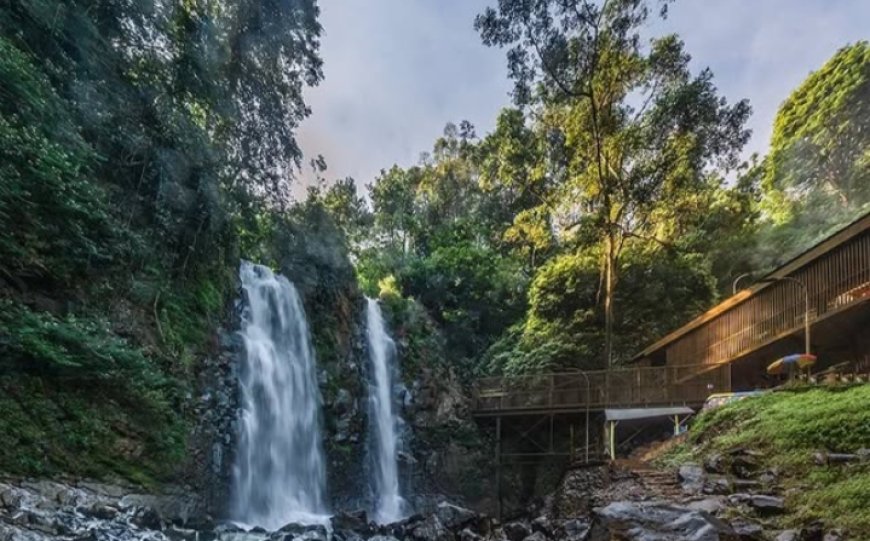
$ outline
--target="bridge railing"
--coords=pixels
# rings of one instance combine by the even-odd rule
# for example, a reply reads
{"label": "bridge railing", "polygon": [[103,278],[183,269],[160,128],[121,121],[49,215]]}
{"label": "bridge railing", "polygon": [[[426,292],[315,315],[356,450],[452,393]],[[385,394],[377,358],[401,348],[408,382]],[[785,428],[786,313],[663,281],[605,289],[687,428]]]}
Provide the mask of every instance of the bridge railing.
{"label": "bridge railing", "polygon": [[711,367],[688,366],[630,367],[605,370],[565,372],[526,376],[497,378],[485,378],[478,381],[475,391],[475,410],[480,414],[526,410],[573,410],[586,408],[597,409],[616,407],[651,407],[656,406],[702,404],[710,394],[730,391],[730,368],[726,365]]}

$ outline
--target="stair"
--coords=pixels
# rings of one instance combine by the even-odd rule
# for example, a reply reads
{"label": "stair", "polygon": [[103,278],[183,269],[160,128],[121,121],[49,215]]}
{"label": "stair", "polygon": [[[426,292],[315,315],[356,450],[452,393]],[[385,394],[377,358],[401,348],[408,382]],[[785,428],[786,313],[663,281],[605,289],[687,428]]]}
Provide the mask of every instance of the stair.
{"label": "stair", "polygon": [[645,488],[651,493],[659,496],[664,499],[671,500],[679,500],[683,495],[682,489],[675,473],[652,469],[640,468],[642,469],[634,469],[633,473],[637,475],[638,479]]}

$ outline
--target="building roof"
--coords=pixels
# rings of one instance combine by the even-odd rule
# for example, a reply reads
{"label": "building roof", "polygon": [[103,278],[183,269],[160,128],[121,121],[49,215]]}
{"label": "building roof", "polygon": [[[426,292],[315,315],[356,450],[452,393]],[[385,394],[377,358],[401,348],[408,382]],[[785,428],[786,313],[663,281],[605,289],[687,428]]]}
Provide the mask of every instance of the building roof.
{"label": "building roof", "polygon": [[631,420],[690,415],[694,413],[694,409],[683,406],[681,407],[662,407],[640,408],[618,409],[605,409],[605,417],[607,421],[618,421]]}
{"label": "building roof", "polygon": [[679,328],[673,331],[649,346],[635,356],[631,361],[636,361],[648,356],[675,341],[691,331],[712,320],[755,295],[764,289],[774,284],[776,280],[789,275],[838,246],[870,229],[870,213],[868,213],[789,260],[763,277],[750,287],[738,292]]}

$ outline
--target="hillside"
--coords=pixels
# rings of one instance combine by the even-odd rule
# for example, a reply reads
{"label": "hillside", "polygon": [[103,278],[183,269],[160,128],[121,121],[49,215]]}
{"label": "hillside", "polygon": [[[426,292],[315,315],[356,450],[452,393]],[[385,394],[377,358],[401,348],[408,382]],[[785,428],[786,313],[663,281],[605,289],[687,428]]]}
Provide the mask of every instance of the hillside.
{"label": "hillside", "polygon": [[[794,388],[744,400],[701,414],[693,423],[686,441],[670,450],[661,462],[672,466],[694,462],[703,463],[708,471],[717,469],[729,474],[741,469],[735,465],[735,455],[753,456],[751,470],[767,473],[761,488],[782,495],[785,500],[785,513],[773,520],[780,527],[805,526],[820,520],[827,528],[844,528],[853,533],[870,531],[870,463],[866,456],[870,440],[870,385],[862,384],[853,386],[824,388]],[[830,453],[863,455],[857,459],[841,462],[826,459]]]}

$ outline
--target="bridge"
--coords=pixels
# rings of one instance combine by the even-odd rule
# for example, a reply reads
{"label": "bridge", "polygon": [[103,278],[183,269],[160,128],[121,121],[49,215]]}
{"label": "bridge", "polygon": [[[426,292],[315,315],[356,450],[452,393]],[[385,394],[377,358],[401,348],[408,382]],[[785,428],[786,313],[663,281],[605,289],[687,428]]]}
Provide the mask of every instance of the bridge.
{"label": "bridge", "polygon": [[475,387],[473,413],[481,424],[495,424],[495,450],[499,481],[502,462],[536,465],[553,458],[587,462],[601,456],[605,447],[613,459],[619,443],[616,437],[617,424],[664,416],[674,420],[676,428],[712,394],[731,391],[746,391],[778,385],[780,381],[767,375],[765,369],[770,362],[785,355],[806,351],[819,357],[815,370],[829,371],[847,365],[847,370],[870,371],[870,246],[870,214],[869,213],[757,280],[751,288],[742,290],[646,348],[633,359],[631,366],[609,370],[574,371],[510,378],[484,378]]}
{"label": "bridge", "polygon": [[730,391],[730,371],[727,365],[716,366],[699,374],[696,365],[687,366],[629,367],[606,370],[565,372],[509,378],[486,378],[478,381],[474,399],[474,416],[489,417],[536,414],[556,414],[622,408],[641,408],[679,406],[700,406],[710,394]]}

